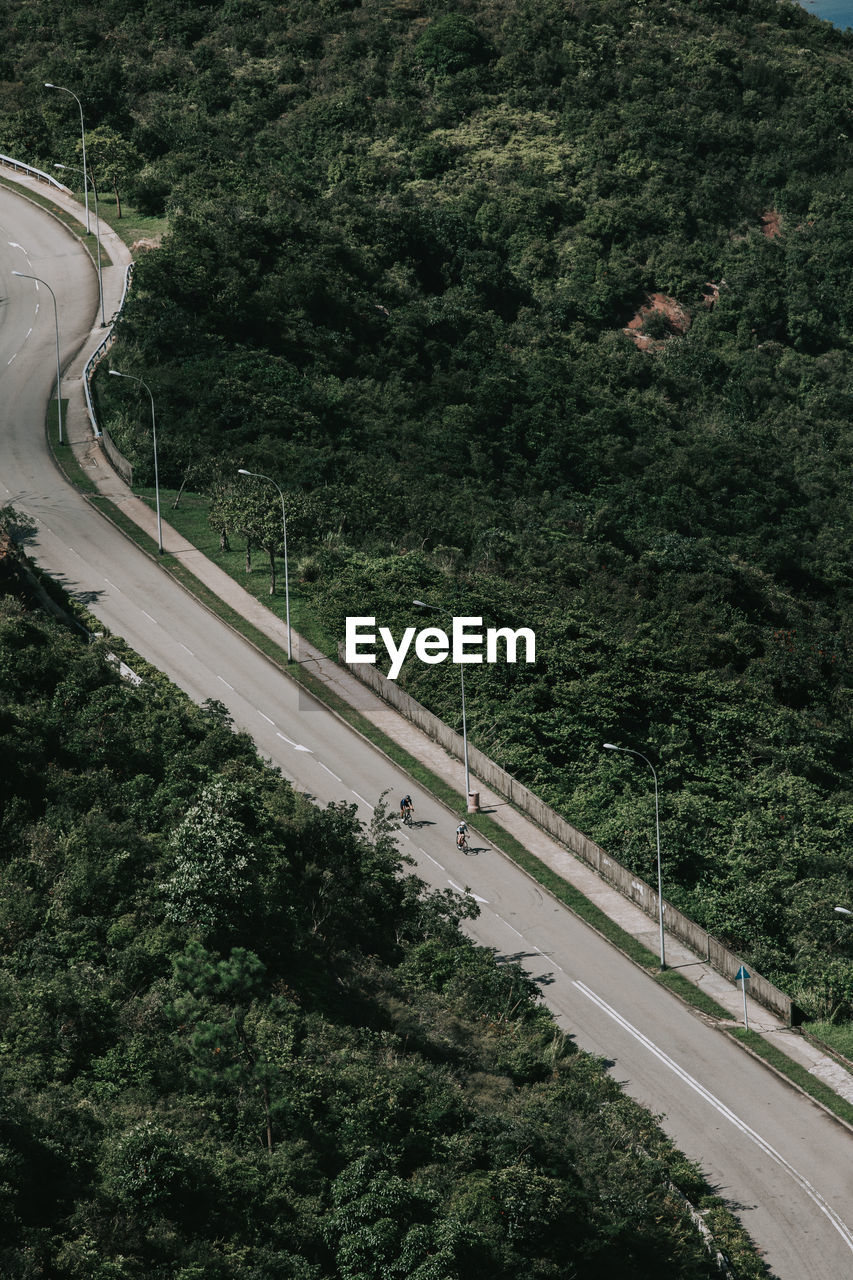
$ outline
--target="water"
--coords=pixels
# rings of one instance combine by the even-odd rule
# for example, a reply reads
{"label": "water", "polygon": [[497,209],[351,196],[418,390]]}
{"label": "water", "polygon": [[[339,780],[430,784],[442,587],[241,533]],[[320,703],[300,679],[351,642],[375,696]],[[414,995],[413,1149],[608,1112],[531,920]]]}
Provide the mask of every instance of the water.
{"label": "water", "polygon": [[799,0],[803,8],[823,19],[830,21],[834,25],[842,29],[846,27],[853,27],[853,2],[849,0],[816,0],[815,4],[807,0]]}

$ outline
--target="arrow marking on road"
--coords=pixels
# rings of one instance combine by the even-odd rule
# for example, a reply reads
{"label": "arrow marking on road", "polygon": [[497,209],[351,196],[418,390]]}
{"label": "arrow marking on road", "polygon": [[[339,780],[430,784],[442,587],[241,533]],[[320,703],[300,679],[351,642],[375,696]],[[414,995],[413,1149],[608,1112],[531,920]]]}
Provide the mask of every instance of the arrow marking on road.
{"label": "arrow marking on road", "polygon": [[451,879],[448,879],[448,883],[458,892],[467,896],[471,896],[476,901],[481,903],[488,904],[486,899],[481,897],[469,889],[464,889]]}

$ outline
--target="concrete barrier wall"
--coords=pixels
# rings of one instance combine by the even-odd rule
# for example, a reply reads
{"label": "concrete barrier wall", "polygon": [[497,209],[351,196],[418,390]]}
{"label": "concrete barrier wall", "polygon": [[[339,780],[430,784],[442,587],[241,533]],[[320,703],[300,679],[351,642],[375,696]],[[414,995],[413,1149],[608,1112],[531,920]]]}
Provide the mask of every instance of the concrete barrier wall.
{"label": "concrete barrier wall", "polygon": [[[468,741],[469,768],[482,782],[512,802],[544,830],[565,846],[656,922],[659,912],[657,891],[613,858]],[[465,758],[462,737],[404,691],[396,681],[390,681],[372,664],[347,664],[344,660],[344,647],[341,643],[338,658],[353,675],[458,759]],[[664,921],[666,930],[733,982],[744,961],[664,899]],[[750,968],[749,995],[791,1025],[797,1019],[798,1014],[792,999]]]}
{"label": "concrete barrier wall", "polygon": [[99,436],[100,443],[115,470],[128,486],[133,487],[133,466],[118,449],[114,443],[108,431],[104,429]]}

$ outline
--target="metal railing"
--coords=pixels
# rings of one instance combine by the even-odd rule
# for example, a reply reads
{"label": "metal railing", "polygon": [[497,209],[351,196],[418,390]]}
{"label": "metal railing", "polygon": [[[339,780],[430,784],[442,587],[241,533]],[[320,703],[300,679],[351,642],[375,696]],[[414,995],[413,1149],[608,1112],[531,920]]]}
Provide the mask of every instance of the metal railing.
{"label": "metal railing", "polygon": [[34,167],[0,153],[0,165],[4,165],[18,172],[22,172],[59,190],[66,194],[72,195],[71,190],[52,176]]}
{"label": "metal railing", "polygon": [[129,263],[126,270],[123,290],[118,309],[113,317],[109,331],[89,358],[85,366],[83,375],[84,393],[91,426],[96,439],[102,436],[97,420],[91,395],[91,379],[95,370],[114,339],[113,327],[115,316],[119,315],[124,305],[133,271],[133,263]]}

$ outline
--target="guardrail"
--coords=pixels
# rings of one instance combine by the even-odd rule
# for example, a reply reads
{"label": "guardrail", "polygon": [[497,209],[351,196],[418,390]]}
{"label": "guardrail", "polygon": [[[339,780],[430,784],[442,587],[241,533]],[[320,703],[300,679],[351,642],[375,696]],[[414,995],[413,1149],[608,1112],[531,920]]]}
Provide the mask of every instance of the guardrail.
{"label": "guardrail", "polygon": [[[656,922],[659,912],[657,891],[608,854],[517,780],[469,742],[468,749],[470,769],[481,780],[524,812],[540,827],[562,844]],[[801,1014],[791,997],[776,987],[701,927],[664,899],[663,912],[666,929],[733,983],[742,965],[749,970],[749,995],[779,1016],[790,1026],[801,1020]],[[339,661],[358,679],[458,759],[465,758],[462,737],[372,665],[346,663],[342,643],[339,647]]]}
{"label": "guardrail", "polygon": [[42,181],[67,194],[72,195],[71,190],[52,176],[34,167],[10,157],[0,154],[0,163],[18,172],[23,172],[36,179]]}
{"label": "guardrail", "polygon": [[[112,323],[109,331],[90,357],[84,368],[84,392],[88,414],[95,438],[100,438],[103,434],[98,425],[91,396],[91,378],[97,366],[112,343],[114,337]],[[116,315],[120,314],[127,294],[133,270],[133,262],[126,267],[124,285],[122,295]]]}
{"label": "guardrail", "polygon": [[[133,483],[133,466],[123,455],[113,441],[108,431],[100,428],[98,424],[91,395],[91,380],[98,365],[106,354],[114,339],[112,323],[109,331],[87,361],[83,373],[83,386],[88,415],[95,438],[99,440],[113,467],[130,487]],[[122,295],[116,315],[121,313],[132,276],[133,263],[129,263],[126,270]]]}

